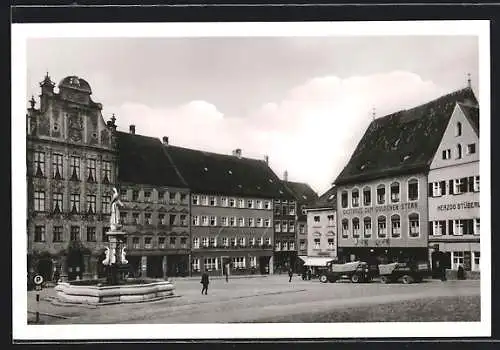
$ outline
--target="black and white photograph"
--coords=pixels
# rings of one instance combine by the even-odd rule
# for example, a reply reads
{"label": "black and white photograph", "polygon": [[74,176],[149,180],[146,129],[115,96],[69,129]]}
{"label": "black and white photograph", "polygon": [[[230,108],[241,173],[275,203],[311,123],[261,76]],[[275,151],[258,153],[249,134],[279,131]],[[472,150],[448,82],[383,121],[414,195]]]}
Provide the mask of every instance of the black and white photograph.
{"label": "black and white photograph", "polygon": [[13,262],[13,335],[20,339],[149,339],[268,338],[486,336],[491,332],[490,131],[489,21],[409,21],[401,22],[12,24],[12,38]]}

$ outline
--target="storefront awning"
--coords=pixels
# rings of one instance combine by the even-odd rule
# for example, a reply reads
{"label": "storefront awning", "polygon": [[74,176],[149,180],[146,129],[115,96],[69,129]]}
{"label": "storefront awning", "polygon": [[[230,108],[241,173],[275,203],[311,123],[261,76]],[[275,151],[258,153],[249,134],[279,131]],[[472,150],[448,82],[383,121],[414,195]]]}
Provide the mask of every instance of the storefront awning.
{"label": "storefront awning", "polygon": [[303,256],[299,256],[300,259],[304,261],[304,266],[326,266],[328,265],[326,264],[336,259],[330,257],[313,257]]}

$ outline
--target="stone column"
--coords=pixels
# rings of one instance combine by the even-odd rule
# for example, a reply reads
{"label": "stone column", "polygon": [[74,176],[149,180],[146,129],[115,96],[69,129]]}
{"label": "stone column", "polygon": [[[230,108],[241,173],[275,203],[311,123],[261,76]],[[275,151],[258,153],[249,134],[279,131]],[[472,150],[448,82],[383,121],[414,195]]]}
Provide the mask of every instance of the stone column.
{"label": "stone column", "polygon": [[142,256],[141,259],[141,277],[146,277],[147,275],[147,256]]}
{"label": "stone column", "polygon": [[163,275],[163,279],[167,279],[167,257],[165,254],[162,259],[162,267]]}

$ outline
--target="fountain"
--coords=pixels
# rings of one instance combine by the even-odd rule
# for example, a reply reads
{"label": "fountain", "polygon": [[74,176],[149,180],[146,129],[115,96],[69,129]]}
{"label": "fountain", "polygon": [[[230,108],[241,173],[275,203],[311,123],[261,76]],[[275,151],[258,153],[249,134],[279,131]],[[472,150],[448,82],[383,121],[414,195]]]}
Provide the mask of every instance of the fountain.
{"label": "fountain", "polygon": [[123,231],[120,223],[120,209],[123,205],[119,198],[118,191],[113,187],[113,196],[111,206],[110,229],[106,234],[110,245],[106,249],[106,258],[101,263],[106,266],[107,275],[106,280],[87,280],[71,281],[67,282],[61,281],[56,285],[55,289],[57,293],[57,301],[69,303],[83,303],[99,305],[133,302],[140,302],[157,300],[174,296],[174,287],[172,283],[163,279],[141,278],[130,278],[126,276],[130,267],[126,258],[126,232]]}

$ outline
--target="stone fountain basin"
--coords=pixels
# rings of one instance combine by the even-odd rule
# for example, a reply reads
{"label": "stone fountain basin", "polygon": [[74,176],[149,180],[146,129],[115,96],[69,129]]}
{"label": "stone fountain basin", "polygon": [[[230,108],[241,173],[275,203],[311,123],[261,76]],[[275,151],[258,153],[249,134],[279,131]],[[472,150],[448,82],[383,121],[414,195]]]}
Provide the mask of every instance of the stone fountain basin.
{"label": "stone fountain basin", "polygon": [[101,304],[134,303],[158,300],[174,296],[174,286],[171,282],[160,279],[126,279],[123,284],[117,285],[106,285],[97,280],[84,280],[72,282],[59,282],[54,288],[57,294],[57,299],[62,302],[80,304]]}

